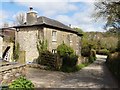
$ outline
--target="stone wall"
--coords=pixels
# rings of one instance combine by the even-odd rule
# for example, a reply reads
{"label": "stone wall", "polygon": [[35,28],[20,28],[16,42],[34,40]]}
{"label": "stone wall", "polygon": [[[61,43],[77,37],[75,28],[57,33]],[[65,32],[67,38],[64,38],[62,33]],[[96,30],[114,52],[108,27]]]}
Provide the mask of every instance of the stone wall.
{"label": "stone wall", "polygon": [[[16,30],[15,35],[16,43],[17,41],[20,45],[20,51],[25,51],[25,55],[26,53],[25,58],[26,62],[31,62],[37,58],[39,54],[38,55],[37,44],[38,38],[41,39],[47,40],[48,44],[48,50],[52,52],[52,50],[58,49],[57,48],[57,46],[61,44],[63,43],[61,42],[63,42],[69,46],[71,46],[74,50],[76,53],[76,54],[80,55],[80,47],[81,47],[79,43],[81,39],[79,38],[82,38],[76,35],[76,34],[60,30],[59,28],[59,30],[57,29],[42,27],[27,27],[23,28],[20,28],[17,32]],[[52,41],[52,31],[56,31],[57,33],[57,39],[56,41]],[[71,39],[71,43],[70,41]]]}
{"label": "stone wall", "polygon": [[2,58],[2,52],[3,40],[2,36],[0,36],[0,58]]}
{"label": "stone wall", "polygon": [[[47,28],[44,28],[44,40],[45,38],[48,42],[48,47],[49,51],[52,51],[52,49],[57,49],[57,46],[63,43],[63,42],[69,46],[71,46],[73,48],[77,55],[81,56],[81,51],[80,53],[81,49],[81,37],[80,37],[73,33],[61,31],[59,30]],[[57,33],[57,41],[55,42],[56,41],[52,41],[52,31],[56,31]]]}
{"label": "stone wall", "polygon": [[28,28],[21,28],[20,31],[16,32],[15,31],[15,35],[16,43],[19,43],[20,47],[20,51],[25,51],[25,55],[26,53],[25,58],[26,63],[29,62],[31,62],[38,57],[37,42],[38,35],[38,31],[36,27],[30,27]]}
{"label": "stone wall", "polygon": [[26,75],[25,71],[26,73],[26,68],[25,70],[26,65],[21,64],[23,65],[19,64],[15,64],[13,65],[8,63],[4,66],[5,65],[0,65],[0,85],[7,85],[11,82],[17,78],[21,76],[25,76]]}

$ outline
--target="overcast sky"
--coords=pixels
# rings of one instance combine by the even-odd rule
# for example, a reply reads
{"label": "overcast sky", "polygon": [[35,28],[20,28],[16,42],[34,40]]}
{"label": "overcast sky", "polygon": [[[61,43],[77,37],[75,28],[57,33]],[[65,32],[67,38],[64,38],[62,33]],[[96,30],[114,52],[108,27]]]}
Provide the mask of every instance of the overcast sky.
{"label": "overcast sky", "polygon": [[74,27],[77,27],[83,29],[83,31],[103,31],[104,22],[103,20],[99,20],[98,22],[95,21],[93,16],[91,15],[95,12],[94,9],[94,0],[8,0],[0,2],[0,27],[2,27],[2,25],[4,22],[8,22],[12,26],[15,21],[15,17],[18,13],[23,12],[25,13],[29,11],[29,7],[31,6],[35,9],[34,10],[38,12],[38,16],[45,16],[59,21],[67,25],[71,24],[73,28]]}

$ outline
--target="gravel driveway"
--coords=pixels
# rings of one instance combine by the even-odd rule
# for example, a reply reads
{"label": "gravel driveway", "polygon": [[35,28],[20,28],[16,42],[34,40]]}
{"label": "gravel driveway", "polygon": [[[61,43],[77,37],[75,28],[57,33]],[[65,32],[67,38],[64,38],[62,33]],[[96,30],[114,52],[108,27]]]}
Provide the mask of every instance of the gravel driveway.
{"label": "gravel driveway", "polygon": [[77,72],[73,73],[66,73],[54,71],[48,71],[42,70],[31,68],[27,68],[27,78],[29,79],[34,83],[36,87],[45,88],[117,88],[118,86],[116,80],[114,79],[109,71],[105,65],[105,62],[104,64],[106,57],[106,56],[97,55],[97,60],[92,64],[88,66]]}

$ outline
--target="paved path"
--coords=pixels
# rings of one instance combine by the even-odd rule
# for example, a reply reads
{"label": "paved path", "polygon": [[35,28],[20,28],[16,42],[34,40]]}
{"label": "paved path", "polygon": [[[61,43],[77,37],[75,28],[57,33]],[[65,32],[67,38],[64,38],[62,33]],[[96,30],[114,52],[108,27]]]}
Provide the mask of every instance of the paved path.
{"label": "paved path", "polygon": [[111,74],[108,70],[107,67],[106,68],[104,61],[105,63],[106,56],[103,56],[97,55],[97,60],[92,64],[88,66],[77,72],[73,73],[66,73],[53,71],[49,71],[41,70],[37,69],[29,68],[27,72],[27,78],[31,80],[32,80],[32,81],[35,85],[36,87],[47,88],[51,87],[52,88],[71,88],[69,87],[74,88],[116,88],[118,87],[117,83],[114,79]]}

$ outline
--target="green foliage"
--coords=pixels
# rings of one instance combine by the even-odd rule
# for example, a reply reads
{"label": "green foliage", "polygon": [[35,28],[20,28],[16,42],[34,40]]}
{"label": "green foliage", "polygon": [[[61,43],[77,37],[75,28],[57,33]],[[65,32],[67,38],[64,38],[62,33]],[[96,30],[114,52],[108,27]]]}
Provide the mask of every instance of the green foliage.
{"label": "green foliage", "polygon": [[20,77],[14,81],[11,83],[10,82],[9,88],[18,88],[21,89],[19,88],[24,89],[32,90],[34,88],[34,84],[31,84],[33,83],[29,80],[28,80],[24,77]]}
{"label": "green foliage", "polygon": [[109,54],[109,50],[105,49],[102,49],[96,52],[98,53],[96,54],[107,55]]}
{"label": "green foliage", "polygon": [[37,59],[36,60],[39,65],[41,62],[41,53],[45,52],[46,50],[47,52],[47,45],[48,47],[47,40],[39,40],[37,44],[37,48],[39,55]]}
{"label": "green foliage", "polygon": [[70,67],[74,67],[77,63],[78,59],[78,56],[74,54],[68,55],[66,54],[65,56],[64,54],[62,66]]}
{"label": "green foliage", "polygon": [[89,59],[89,63],[93,63],[96,59],[96,51],[92,49],[91,48],[90,55],[88,58]]}
{"label": "green foliage", "polygon": [[119,24],[120,22],[119,23],[120,15],[120,4],[119,6],[120,2],[118,1],[115,2],[113,1],[110,2],[109,0],[105,0],[95,3],[95,5],[96,11],[94,16],[98,18],[102,18],[101,17],[106,19],[107,23],[106,22],[106,27],[114,27],[112,28],[117,29],[120,30],[117,28],[120,28]]}
{"label": "green foliage", "polygon": [[75,72],[76,68],[75,70],[75,67],[71,67],[73,68],[69,67],[63,66],[61,67],[61,71],[69,73],[71,72]]}
{"label": "green foliage", "polygon": [[120,1],[113,2],[115,1],[110,2],[109,0],[103,0],[101,3],[101,1],[96,3],[95,2],[96,12],[94,16],[98,17],[96,18],[102,18],[100,17],[105,18],[106,22],[105,28],[107,29],[107,28],[113,32],[111,33],[116,32],[118,32],[118,44],[117,49],[120,53],[120,47],[119,49],[120,45],[120,41],[119,43],[120,37],[119,39],[120,35],[119,37],[120,33],[119,35],[120,25]]}
{"label": "green foliage", "polygon": [[89,57],[89,62],[92,63],[96,60],[96,57],[90,56]]}
{"label": "green foliage", "polygon": [[61,70],[65,72],[73,72],[74,71],[78,60],[78,56],[74,54],[74,50],[70,47],[63,43],[57,47],[57,51],[58,55],[62,58],[62,65]]}
{"label": "green foliage", "polygon": [[118,42],[117,47],[117,51],[120,52],[120,31],[118,34]]}
{"label": "green foliage", "polygon": [[116,52],[112,54],[109,54],[106,60],[106,63],[111,72],[115,75],[115,76],[120,82],[120,52]]}
{"label": "green foliage", "polygon": [[48,45],[47,40],[39,40],[37,44],[37,47],[39,54],[42,52],[47,50]]}
{"label": "green foliage", "polygon": [[60,56],[61,57],[62,57],[67,54],[69,55],[74,53],[74,50],[70,47],[63,43],[57,47],[57,52]]}
{"label": "green foliage", "polygon": [[41,60],[40,64],[44,65],[55,68],[55,67],[54,64],[55,66],[54,60],[55,62],[55,55],[49,51],[45,51],[41,53]]}
{"label": "green foliage", "polygon": [[80,70],[85,67],[89,65],[89,63],[82,63],[84,64],[80,64],[73,67],[67,67],[65,66],[61,67],[61,71],[69,73],[71,72],[75,72]]}
{"label": "green foliage", "polygon": [[84,34],[83,30],[79,28],[72,28],[75,30],[79,33],[82,34]]}
{"label": "green foliage", "polygon": [[20,47],[19,43],[18,42],[15,46],[14,44],[13,55],[13,59],[16,61],[19,59]]}
{"label": "green foliage", "polygon": [[118,39],[116,34],[116,36],[110,32],[109,33],[109,34],[105,32],[106,33],[102,32],[104,33],[100,32],[88,32],[84,33],[84,35],[82,39],[82,45],[81,52],[82,56],[89,56],[89,45],[92,45],[92,48],[96,50],[97,52],[102,49],[107,49],[111,52],[115,52],[117,47],[117,45]]}
{"label": "green foliage", "polygon": [[89,57],[90,56],[90,52],[93,47],[93,45],[92,44],[88,44],[85,48],[83,45],[81,52],[81,55],[85,57]]}

